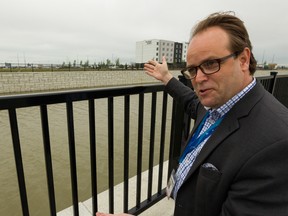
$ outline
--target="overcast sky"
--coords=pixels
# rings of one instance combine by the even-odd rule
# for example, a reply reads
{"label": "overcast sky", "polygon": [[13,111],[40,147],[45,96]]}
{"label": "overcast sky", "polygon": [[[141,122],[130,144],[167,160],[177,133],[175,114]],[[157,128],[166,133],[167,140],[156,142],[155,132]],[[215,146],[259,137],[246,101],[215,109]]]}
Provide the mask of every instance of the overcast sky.
{"label": "overcast sky", "polygon": [[244,21],[249,33],[254,49],[254,53],[258,62],[267,61],[268,63],[273,61],[282,64],[288,64],[288,2],[283,0],[166,0],[2,0],[0,16],[0,63],[8,62],[17,63],[57,63],[89,60],[89,63],[111,60],[119,58],[121,63],[135,61],[135,53],[136,41],[151,39],[160,39],[181,42],[188,41],[191,29],[197,22],[213,12],[232,10]]}

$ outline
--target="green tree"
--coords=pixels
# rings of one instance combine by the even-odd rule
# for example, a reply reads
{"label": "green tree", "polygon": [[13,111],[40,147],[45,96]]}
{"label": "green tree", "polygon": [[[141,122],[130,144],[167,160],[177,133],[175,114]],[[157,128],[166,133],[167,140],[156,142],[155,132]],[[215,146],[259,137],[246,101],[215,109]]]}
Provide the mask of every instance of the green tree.
{"label": "green tree", "polygon": [[111,60],[110,59],[106,59],[106,65],[108,68],[111,64]]}
{"label": "green tree", "polygon": [[115,61],[115,64],[118,68],[120,65],[120,59],[118,57]]}
{"label": "green tree", "polygon": [[88,67],[89,65],[89,60],[88,60],[84,63],[84,67]]}

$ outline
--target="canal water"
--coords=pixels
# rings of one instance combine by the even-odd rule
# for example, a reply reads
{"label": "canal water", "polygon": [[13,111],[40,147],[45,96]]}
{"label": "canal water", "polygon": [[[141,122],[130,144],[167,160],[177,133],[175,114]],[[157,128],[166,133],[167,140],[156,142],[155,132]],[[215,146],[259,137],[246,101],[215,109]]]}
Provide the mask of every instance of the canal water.
{"label": "canal water", "polygon": [[[29,205],[30,215],[39,215],[44,216],[49,215],[49,206],[44,157],[42,133],[39,107],[31,107],[25,108],[17,109],[17,115],[25,177],[28,201]],[[66,111],[66,104],[48,105],[48,112],[52,158],[57,212],[72,205],[70,177],[68,139]],[[11,137],[8,113],[7,111],[0,111],[0,167],[1,171],[0,180],[0,215],[12,216],[21,215],[21,206]],[[89,136],[88,103],[87,101],[73,103],[75,135],[79,201],[84,201],[91,197],[90,157]],[[96,123],[96,130],[98,178],[98,192],[104,191],[108,186],[108,174],[107,170],[108,158],[108,136],[107,113],[107,99],[100,99],[95,101]],[[119,183],[123,181],[123,160],[124,138],[123,140],[124,129],[123,125],[124,119],[124,97],[116,97],[114,103],[114,131],[115,135],[114,140],[115,147],[114,151],[115,157],[115,184]],[[132,177],[136,174],[138,119],[138,96],[131,96],[130,115],[130,171],[129,175]],[[151,94],[145,94],[143,148],[143,171],[147,169],[148,163],[150,132]],[[160,128],[161,130],[162,93],[158,93],[157,98],[155,148],[155,155],[154,160],[156,166],[159,160]],[[165,158],[168,159],[168,142],[170,137],[172,100],[169,98],[168,103],[167,125],[166,136]]]}

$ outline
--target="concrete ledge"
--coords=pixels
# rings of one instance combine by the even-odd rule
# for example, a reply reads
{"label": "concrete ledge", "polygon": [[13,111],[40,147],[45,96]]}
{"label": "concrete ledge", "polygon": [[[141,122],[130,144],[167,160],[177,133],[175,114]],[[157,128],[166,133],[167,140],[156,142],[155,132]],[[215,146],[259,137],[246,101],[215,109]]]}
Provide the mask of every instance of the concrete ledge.
{"label": "concrete ledge", "polygon": [[[164,198],[156,204],[145,211],[140,216],[156,216],[163,215],[168,216],[173,215],[174,207],[174,201],[171,199]],[[122,182],[114,187],[114,196],[115,200],[114,207],[114,213],[123,213],[123,188],[124,186]],[[136,202],[136,188],[137,178],[136,176],[129,179],[129,198],[128,203],[129,209],[135,206]],[[98,210],[101,212],[109,212],[109,192],[108,190],[98,194],[98,206],[99,206]],[[92,216],[92,198],[89,199],[79,203],[79,214],[82,216]],[[148,171],[142,173],[141,198],[141,202],[147,199],[148,181]],[[152,194],[156,193],[157,191],[158,173],[159,167],[158,165],[153,168],[153,180],[155,183],[152,187]],[[168,160],[163,165],[163,175],[162,188],[166,188],[168,165]],[[57,213],[57,216],[73,216],[73,207],[68,208],[63,210]]]}
{"label": "concrete ledge", "polygon": [[[87,207],[81,202],[78,203],[79,209],[79,215],[84,216],[91,216],[92,214],[92,210],[91,212],[88,208],[87,210]],[[57,216],[73,216],[73,206],[70,207],[61,211],[57,213]]]}

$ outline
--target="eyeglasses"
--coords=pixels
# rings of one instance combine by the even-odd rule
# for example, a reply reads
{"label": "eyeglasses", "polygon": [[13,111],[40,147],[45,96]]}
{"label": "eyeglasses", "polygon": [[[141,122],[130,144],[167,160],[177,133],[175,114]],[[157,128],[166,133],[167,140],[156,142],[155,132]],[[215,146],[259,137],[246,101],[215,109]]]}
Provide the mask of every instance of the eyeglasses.
{"label": "eyeglasses", "polygon": [[181,72],[186,79],[193,79],[195,78],[197,74],[198,68],[206,75],[209,75],[218,72],[220,69],[220,65],[226,60],[232,57],[238,57],[236,56],[240,53],[239,52],[235,52],[227,56],[221,58],[208,60],[204,62],[197,66],[189,66],[181,70]]}

